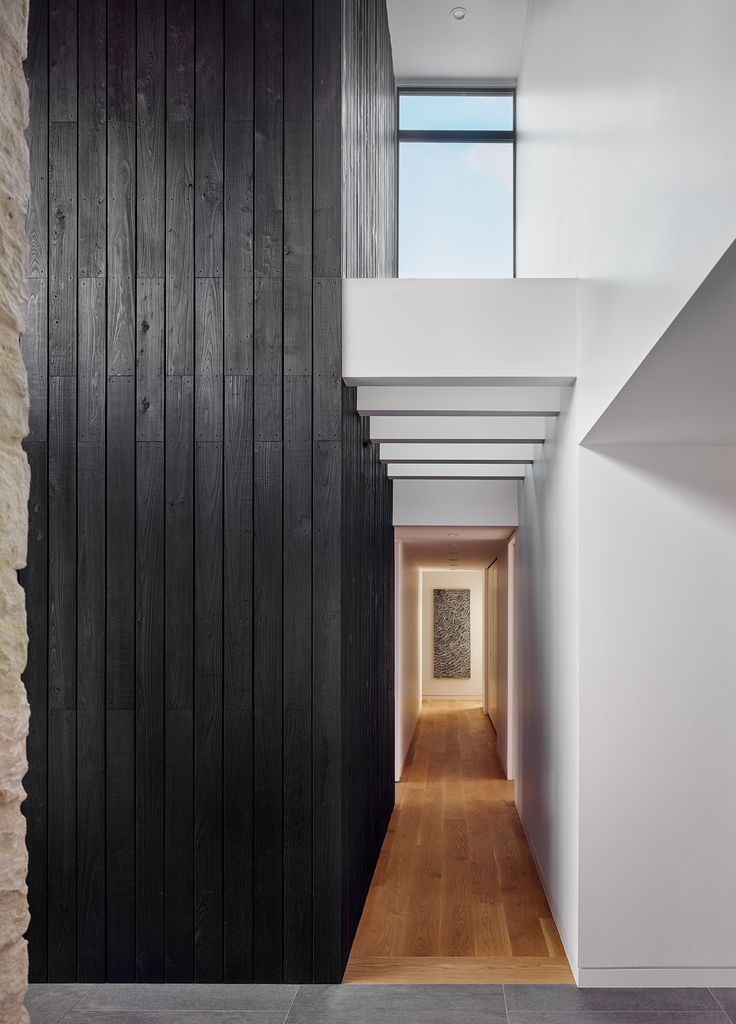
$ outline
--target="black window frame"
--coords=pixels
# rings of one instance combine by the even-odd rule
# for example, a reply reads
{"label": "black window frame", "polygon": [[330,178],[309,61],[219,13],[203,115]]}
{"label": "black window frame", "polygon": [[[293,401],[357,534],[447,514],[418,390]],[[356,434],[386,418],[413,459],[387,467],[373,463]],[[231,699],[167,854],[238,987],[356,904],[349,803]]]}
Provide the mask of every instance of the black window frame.
{"label": "black window frame", "polygon": [[[512,87],[427,87],[398,87],[396,91],[396,132],[397,136],[396,165],[396,271],[399,275],[399,242],[400,220],[399,190],[400,184],[400,148],[402,143],[427,142],[457,142],[504,143],[512,145],[513,174],[512,179],[512,278],[517,277],[516,251],[516,89]],[[512,98],[512,128],[508,130],[488,130],[400,129],[400,109],[401,97],[410,95],[433,96],[503,96]]]}

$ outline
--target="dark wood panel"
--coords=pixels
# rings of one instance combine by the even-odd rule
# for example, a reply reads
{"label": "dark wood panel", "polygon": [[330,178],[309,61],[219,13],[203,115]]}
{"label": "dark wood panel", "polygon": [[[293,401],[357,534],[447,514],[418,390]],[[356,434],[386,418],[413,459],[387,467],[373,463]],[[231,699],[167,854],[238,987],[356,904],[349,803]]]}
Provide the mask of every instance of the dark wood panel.
{"label": "dark wood panel", "polygon": [[283,253],[283,15],[282,0],[259,0],[255,8],[255,88],[254,109],[255,131],[255,225],[254,260],[256,276],[277,278],[282,275]]}
{"label": "dark wood panel", "polygon": [[107,133],[107,251],[108,273],[107,329],[108,337],[107,348],[108,352],[107,369],[108,375],[132,375],[135,371],[135,197],[136,134],[135,125],[128,122],[109,122]]}
{"label": "dark wood panel", "polygon": [[165,225],[165,163],[166,115],[165,104],[166,0],[137,0],[137,218],[137,277],[142,278],[163,278],[166,272],[165,261],[166,242]]}
{"label": "dark wood panel", "polygon": [[76,707],[76,469],[76,380],[72,377],[53,377],[50,382],[49,397],[48,527],[49,533],[48,562],[48,666],[49,707],[59,709]]}
{"label": "dark wood panel", "polygon": [[196,282],[195,303],[196,338],[195,347],[196,376],[195,381],[196,406],[195,411],[195,436],[198,441],[222,441],[223,395],[223,322],[222,281],[217,278],[198,278]]}
{"label": "dark wood panel", "polygon": [[[312,977],[312,935],[313,925],[311,895],[312,883],[312,629],[312,463],[311,438],[302,446],[286,445],[284,452],[284,485],[283,504],[284,526],[283,557],[285,566],[283,604],[284,627],[283,658],[283,823],[284,977],[296,982],[310,982]],[[311,411],[311,388],[303,392],[307,409]]]}
{"label": "dark wood panel", "polygon": [[223,82],[223,0],[196,0],[195,58],[196,62],[195,93],[196,102],[195,121],[195,183],[197,201],[195,208],[195,264],[197,277],[221,277],[223,254],[223,120],[224,103]]}
{"label": "dark wood panel", "polygon": [[135,914],[136,910],[135,873],[135,711],[125,709],[114,709],[106,712],[106,869],[106,980],[110,982],[130,982],[135,980]]}
{"label": "dark wood panel", "polygon": [[340,442],[317,442],[313,449],[314,530],[313,535],[313,619],[312,623],[313,747],[316,755],[313,761],[312,794],[315,839],[312,887],[313,919],[313,981],[322,982],[339,976],[342,969],[342,902],[330,895],[342,891],[343,863],[341,821],[342,817],[341,684],[341,633],[342,629],[341,594],[341,462],[342,454]]}
{"label": "dark wood panel", "polygon": [[224,25],[225,123],[253,122],[254,71],[254,0],[224,0]]}
{"label": "dark wood panel", "polygon": [[194,0],[167,0],[166,13],[167,17],[166,36],[166,106],[167,120],[190,122],[194,120],[195,107],[194,48],[195,29]]}
{"label": "dark wood panel", "polygon": [[252,920],[253,890],[253,768],[253,447],[253,377],[227,376],[225,383],[225,433],[223,479],[224,544],[223,571],[223,693],[224,715],[223,748],[223,786],[225,797],[223,805],[223,981],[245,982],[253,980],[253,937]]}
{"label": "dark wood panel", "polygon": [[136,981],[161,982],[165,979],[164,961],[164,752],[165,734],[164,711],[164,637],[163,633],[165,514],[164,509],[164,447],[162,443],[147,442],[137,444],[136,463],[136,614],[135,789]]}
{"label": "dark wood panel", "polygon": [[31,192],[29,215],[31,302],[24,346],[31,396],[31,526],[26,584],[31,649],[26,676],[32,707],[27,811],[31,874],[31,964],[37,981],[339,981],[390,809],[392,748],[390,487],[340,375],[340,274],[393,273],[394,97],[384,0],[358,0],[344,10],[340,0],[119,0],[31,0],[29,49]]}
{"label": "dark wood panel", "polygon": [[165,715],[165,849],[164,853],[165,875],[165,978],[167,982],[186,982],[194,979],[194,859],[194,818],[193,803],[194,781],[193,758],[193,711],[189,708],[167,708]]}
{"label": "dark wood panel", "polygon": [[228,373],[237,375],[252,374],[253,370],[253,122],[225,124],[224,146],[225,202],[224,244],[225,248],[224,291],[225,366]]}
{"label": "dark wood panel", "polygon": [[49,0],[48,11],[49,35],[49,114],[51,122],[73,122],[77,119],[77,0]]}
{"label": "dark wood panel", "polygon": [[194,138],[191,123],[171,123],[167,129],[166,178],[167,231],[166,244],[166,359],[167,373],[190,375],[194,373],[194,206],[193,199],[194,177]]}
{"label": "dark wood panel", "polygon": [[79,55],[78,73],[79,167],[78,198],[79,208],[79,262],[77,272],[80,278],[104,276],[106,268],[106,107],[107,85],[106,34],[106,5],[104,0],[86,0],[79,6],[78,19]]}
{"label": "dark wood panel", "polygon": [[76,778],[77,830],[77,977],[90,981],[105,981],[105,696],[105,443],[80,442],[78,449],[77,664],[77,749]]}
{"label": "dark wood panel", "polygon": [[222,444],[198,443],[195,448],[195,515],[196,529],[195,552],[195,656],[194,707],[194,980],[214,982],[222,980],[222,721],[223,692],[222,687]]}
{"label": "dark wood panel", "polygon": [[48,745],[50,770],[48,777],[48,891],[47,902],[48,924],[48,972],[50,977],[75,975],[77,954],[76,883],[76,808],[75,777],[76,751],[76,711],[62,707],[50,707],[48,722]]}
{"label": "dark wood panel", "polygon": [[193,380],[189,377],[169,377],[167,381],[166,406],[166,437],[165,482],[166,515],[165,588],[166,596],[165,619],[165,656],[166,704],[168,708],[191,709],[193,705],[194,635],[194,500],[193,492],[194,460]]}
{"label": "dark wood panel", "polygon": [[138,279],[136,290],[137,300],[136,342],[136,440],[141,441],[164,441],[164,413],[165,391],[164,365],[165,361],[165,283],[162,278]]}
{"label": "dark wood panel", "polygon": [[49,317],[48,332],[49,372],[51,376],[72,375],[76,372],[76,320],[77,206],[77,125],[72,123],[51,124],[49,138]]}
{"label": "dark wood panel", "polygon": [[135,445],[134,436],[135,390],[133,377],[114,377],[108,379],[107,396],[107,431],[108,437],[106,486],[107,504],[106,557],[106,681],[107,707],[111,709],[133,709],[135,705],[135,671],[134,656],[135,634]]}
{"label": "dark wood panel", "polygon": [[255,439],[259,442],[280,441],[282,437],[283,359],[282,281],[271,278],[256,278],[254,348],[255,365],[254,398],[254,419]]}
{"label": "dark wood panel", "polygon": [[79,322],[78,327],[78,396],[77,400],[78,438],[80,443],[104,442],[106,423],[106,288],[104,278],[79,278],[78,299]]}
{"label": "dark wood panel", "polygon": [[283,976],[283,945],[282,922],[283,909],[282,870],[283,822],[282,731],[283,727],[282,592],[283,565],[282,500],[283,451],[281,443],[255,443],[254,452],[254,671],[253,679],[254,757],[253,773],[254,873],[253,929],[258,940],[254,949],[254,980],[260,982],[279,982]]}

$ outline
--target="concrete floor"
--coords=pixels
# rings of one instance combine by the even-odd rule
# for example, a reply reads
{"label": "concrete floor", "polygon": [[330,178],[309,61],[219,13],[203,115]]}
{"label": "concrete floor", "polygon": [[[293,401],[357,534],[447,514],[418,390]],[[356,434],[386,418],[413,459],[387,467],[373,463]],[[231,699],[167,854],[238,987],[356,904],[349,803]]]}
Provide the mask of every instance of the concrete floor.
{"label": "concrete floor", "polygon": [[408,986],[376,985],[328,986],[250,985],[38,984],[30,987],[26,1002],[33,1024],[166,1024],[302,1024],[514,1024],[736,1024],[736,989],[578,989],[572,986],[544,985],[450,985]]}

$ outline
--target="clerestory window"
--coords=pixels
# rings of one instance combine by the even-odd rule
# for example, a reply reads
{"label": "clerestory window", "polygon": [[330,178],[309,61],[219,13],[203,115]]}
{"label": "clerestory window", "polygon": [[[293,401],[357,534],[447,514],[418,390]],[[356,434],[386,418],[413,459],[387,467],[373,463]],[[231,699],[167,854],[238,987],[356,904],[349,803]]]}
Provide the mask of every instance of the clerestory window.
{"label": "clerestory window", "polygon": [[399,91],[399,277],[513,277],[515,272],[514,231],[515,209],[515,120],[513,91],[459,91],[406,89]]}

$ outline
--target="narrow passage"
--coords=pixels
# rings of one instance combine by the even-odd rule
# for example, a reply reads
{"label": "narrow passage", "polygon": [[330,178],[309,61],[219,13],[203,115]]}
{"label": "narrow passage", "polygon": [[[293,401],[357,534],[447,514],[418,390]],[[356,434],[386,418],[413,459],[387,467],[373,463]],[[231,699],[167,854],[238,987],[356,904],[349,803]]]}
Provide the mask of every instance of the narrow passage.
{"label": "narrow passage", "polygon": [[425,701],[397,793],[397,800],[348,963],[344,982],[574,983],[514,802],[514,783],[505,779],[496,752],[495,733],[480,704],[474,701]]}

